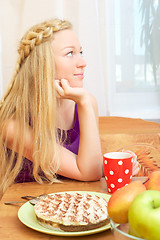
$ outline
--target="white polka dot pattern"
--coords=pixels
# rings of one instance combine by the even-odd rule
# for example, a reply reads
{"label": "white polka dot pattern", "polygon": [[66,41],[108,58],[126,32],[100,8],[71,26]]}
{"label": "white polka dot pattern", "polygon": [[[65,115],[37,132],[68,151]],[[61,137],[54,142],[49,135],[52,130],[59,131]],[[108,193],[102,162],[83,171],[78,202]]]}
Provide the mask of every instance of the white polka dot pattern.
{"label": "white polka dot pattern", "polygon": [[122,165],[123,163],[123,161],[118,161],[118,165]]}
{"label": "white polka dot pattern", "polygon": [[129,169],[126,169],[125,172],[125,174],[128,174],[129,173]]}
{"label": "white polka dot pattern", "polygon": [[123,181],[122,178],[119,178],[118,181],[120,183]]}

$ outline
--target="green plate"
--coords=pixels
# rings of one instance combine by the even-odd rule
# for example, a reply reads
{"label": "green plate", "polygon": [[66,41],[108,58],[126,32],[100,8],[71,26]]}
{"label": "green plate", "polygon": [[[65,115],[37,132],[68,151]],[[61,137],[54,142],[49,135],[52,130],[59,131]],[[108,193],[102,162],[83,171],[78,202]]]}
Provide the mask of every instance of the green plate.
{"label": "green plate", "polygon": [[[108,224],[102,227],[95,229],[86,231],[76,232],[65,232],[57,229],[53,230],[46,228],[40,225],[37,220],[34,211],[34,206],[32,205],[28,202],[27,202],[21,206],[18,212],[18,217],[21,222],[28,227],[37,231],[48,234],[52,235],[63,236],[81,236],[94,234],[110,229],[110,224]],[[102,193],[95,192],[81,191],[70,191],[65,193],[69,193],[73,194],[76,192],[77,192],[81,194],[89,193],[91,195],[96,195],[100,197],[102,197],[108,201],[111,195]]]}

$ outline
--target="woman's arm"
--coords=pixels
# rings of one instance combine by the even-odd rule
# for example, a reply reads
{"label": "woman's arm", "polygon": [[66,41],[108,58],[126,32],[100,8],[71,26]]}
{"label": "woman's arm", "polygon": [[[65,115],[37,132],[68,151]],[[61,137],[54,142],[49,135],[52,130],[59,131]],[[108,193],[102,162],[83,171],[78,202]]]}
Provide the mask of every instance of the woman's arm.
{"label": "woman's arm", "polygon": [[66,149],[61,146],[61,158],[60,156],[61,162],[60,167],[58,173],[64,176],[80,180],[87,181],[92,181],[100,179],[102,176],[102,158],[100,141],[98,127],[98,110],[97,103],[94,97],[89,94],[85,89],[81,88],[71,88],[66,80],[61,80],[61,85],[60,87],[57,81],[56,89],[61,98],[67,99],[71,99],[77,103],[79,120],[80,128],[80,138],[78,156],[75,155]]}

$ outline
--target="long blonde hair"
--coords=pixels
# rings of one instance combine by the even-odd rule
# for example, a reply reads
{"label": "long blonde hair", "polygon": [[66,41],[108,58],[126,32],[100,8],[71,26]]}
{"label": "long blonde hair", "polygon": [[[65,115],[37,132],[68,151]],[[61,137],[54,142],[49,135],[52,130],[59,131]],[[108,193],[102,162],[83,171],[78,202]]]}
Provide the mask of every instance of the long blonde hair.
{"label": "long blonde hair", "polygon": [[[38,174],[41,169],[49,182],[54,182],[56,177],[55,174],[59,166],[58,153],[56,123],[56,100],[54,84],[55,66],[53,52],[51,46],[51,42],[54,37],[54,33],[61,30],[71,28],[70,22],[57,19],[53,19],[34,26],[28,31],[21,40],[18,51],[19,55],[16,65],[14,74],[10,84],[0,103],[0,127],[1,131],[0,138],[0,164],[1,168],[0,173],[0,191],[1,197],[9,185],[13,183],[22,166],[23,160],[24,138],[24,129],[27,124],[31,126],[33,130],[33,175],[36,181],[40,183],[43,182],[42,177]],[[12,154],[8,157],[7,148],[4,138],[4,130],[6,122],[14,118],[19,125],[21,136],[16,162],[15,161],[16,133],[12,149]],[[54,154],[52,164],[49,163],[50,159],[48,155],[50,146],[51,144]]]}

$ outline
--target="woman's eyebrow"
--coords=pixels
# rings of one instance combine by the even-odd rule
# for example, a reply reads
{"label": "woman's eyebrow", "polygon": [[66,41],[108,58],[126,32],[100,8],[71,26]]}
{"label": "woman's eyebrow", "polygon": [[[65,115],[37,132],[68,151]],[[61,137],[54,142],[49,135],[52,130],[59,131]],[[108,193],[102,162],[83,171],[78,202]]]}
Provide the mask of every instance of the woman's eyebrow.
{"label": "woman's eyebrow", "polygon": [[[69,48],[76,49],[76,47],[71,45],[72,46],[66,46],[61,49],[62,50],[68,49]],[[80,46],[80,50],[82,50],[82,46]]]}

